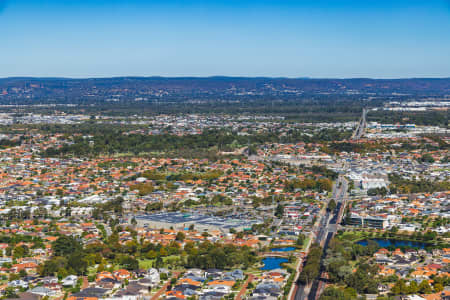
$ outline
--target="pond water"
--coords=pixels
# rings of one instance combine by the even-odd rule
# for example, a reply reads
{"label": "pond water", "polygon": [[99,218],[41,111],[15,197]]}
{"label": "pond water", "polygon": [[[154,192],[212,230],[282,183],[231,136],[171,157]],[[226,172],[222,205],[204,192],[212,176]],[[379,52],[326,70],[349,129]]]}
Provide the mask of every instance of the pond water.
{"label": "pond water", "polygon": [[296,250],[296,248],[294,247],[285,247],[281,248],[272,248],[271,251],[274,252],[287,252]]}
{"label": "pond water", "polygon": [[[423,249],[428,245],[425,243],[417,242],[401,240],[389,239],[371,239],[371,240],[376,242],[379,246],[385,248],[390,246],[401,247],[401,246],[417,248]],[[368,240],[363,240],[356,243],[363,246],[367,246],[368,242]]]}
{"label": "pond water", "polygon": [[276,257],[269,257],[265,258],[261,261],[265,264],[263,265],[265,266],[261,267],[261,270],[271,270],[281,268],[281,263],[285,263],[288,262],[288,259],[284,258]]}

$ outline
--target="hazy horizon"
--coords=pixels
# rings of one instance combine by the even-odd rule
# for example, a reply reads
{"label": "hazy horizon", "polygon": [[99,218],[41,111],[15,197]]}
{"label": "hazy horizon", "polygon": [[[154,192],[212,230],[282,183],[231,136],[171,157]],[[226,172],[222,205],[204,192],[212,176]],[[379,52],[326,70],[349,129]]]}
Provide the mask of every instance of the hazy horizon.
{"label": "hazy horizon", "polygon": [[274,76],[234,76],[222,75],[200,76],[168,76],[150,75],[146,76],[132,75],[119,75],[117,76],[104,76],[82,77],[74,77],[52,76],[16,76],[0,77],[0,80],[5,79],[22,79],[20,78],[29,79],[41,79],[43,80],[50,79],[82,80],[97,79],[129,78],[158,78],[177,79],[192,78],[197,79],[220,78],[227,78],[236,79],[240,78],[253,79],[261,78],[270,79],[283,79],[306,80],[359,80],[363,79],[372,80],[404,80],[437,79],[450,79],[450,76],[446,77],[377,77],[310,77],[306,76],[300,77]]}

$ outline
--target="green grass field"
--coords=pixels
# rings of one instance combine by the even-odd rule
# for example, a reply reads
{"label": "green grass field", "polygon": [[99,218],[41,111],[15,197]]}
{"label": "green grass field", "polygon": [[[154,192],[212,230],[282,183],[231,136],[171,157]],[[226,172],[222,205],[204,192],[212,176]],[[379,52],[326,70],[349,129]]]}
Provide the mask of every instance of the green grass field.
{"label": "green grass field", "polygon": [[[140,259],[138,260],[139,264],[139,267],[143,269],[147,269],[151,268],[156,260],[157,259]],[[179,258],[181,256],[177,255],[170,255],[172,256],[167,256],[162,258],[164,263],[171,259],[175,258]]]}

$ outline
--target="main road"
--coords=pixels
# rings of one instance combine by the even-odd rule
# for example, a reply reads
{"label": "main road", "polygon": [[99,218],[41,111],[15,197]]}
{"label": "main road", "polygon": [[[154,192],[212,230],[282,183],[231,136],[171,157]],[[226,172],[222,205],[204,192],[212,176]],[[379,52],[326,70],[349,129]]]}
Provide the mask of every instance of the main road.
{"label": "main road", "polygon": [[317,299],[322,291],[324,286],[321,280],[321,276],[324,268],[322,262],[323,259],[326,254],[326,250],[330,241],[335,234],[339,223],[341,221],[345,206],[346,196],[347,198],[348,181],[342,176],[339,177],[334,186],[333,191],[332,199],[334,199],[337,205],[333,212],[328,210],[320,215],[319,225],[316,231],[316,237],[314,242],[320,244],[323,248],[323,253],[319,273],[319,277],[314,280],[311,284],[305,285],[297,281],[296,292],[294,298],[296,300]]}
{"label": "main road", "polygon": [[[312,230],[311,238],[305,250],[306,254],[309,251],[310,244],[319,243],[323,248],[323,257],[326,253],[326,250],[331,239],[336,233],[338,225],[342,219],[342,217],[345,207],[345,203],[347,196],[348,183],[343,175],[339,175],[338,179],[333,186],[333,191],[332,196],[327,203],[328,206],[330,199],[334,199],[336,203],[336,207],[334,211],[323,210],[319,214],[319,222]],[[308,286],[302,284],[298,281],[298,277],[307,258],[302,260],[297,267],[295,279],[295,283],[290,290],[288,298],[298,300],[315,299],[319,297],[323,287],[323,283],[320,277],[323,270],[322,261],[324,257],[321,258],[321,268],[319,278],[317,278]],[[360,132],[364,131],[366,120],[365,121],[366,110],[363,110],[363,115],[358,127],[353,135],[353,136],[360,136]],[[253,156],[248,159],[259,160],[276,160],[276,159],[257,156]],[[292,161],[284,161],[285,163],[293,165],[298,165],[297,163],[291,160]],[[347,170],[346,165],[343,170]]]}
{"label": "main road", "polygon": [[365,131],[367,123],[366,122],[367,109],[365,108],[363,108],[363,110],[361,118],[356,129],[353,134],[351,139],[354,140],[359,140],[363,135]]}

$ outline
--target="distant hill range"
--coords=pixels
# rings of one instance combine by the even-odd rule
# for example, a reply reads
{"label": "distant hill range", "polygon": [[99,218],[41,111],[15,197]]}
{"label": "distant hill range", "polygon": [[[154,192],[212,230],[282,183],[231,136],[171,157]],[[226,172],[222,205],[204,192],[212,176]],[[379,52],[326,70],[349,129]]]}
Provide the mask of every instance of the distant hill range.
{"label": "distant hill range", "polygon": [[377,97],[384,96],[403,97],[417,96],[421,97],[450,95],[450,78],[378,79],[359,78],[355,79],[264,78],[228,77],[183,77],[175,78],[153,77],[117,77],[109,78],[75,79],[61,78],[8,78],[0,79],[0,103],[5,104],[37,103],[75,103],[133,101],[151,101],[171,100],[175,101],[194,100],[222,100],[269,99],[291,99],[321,95],[325,97],[339,95],[349,97]]}

